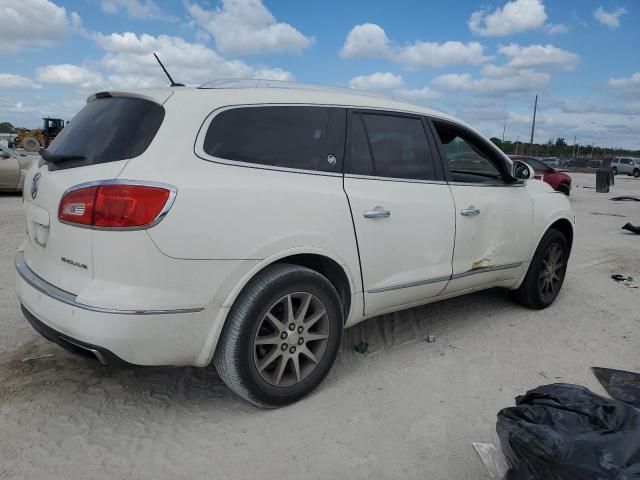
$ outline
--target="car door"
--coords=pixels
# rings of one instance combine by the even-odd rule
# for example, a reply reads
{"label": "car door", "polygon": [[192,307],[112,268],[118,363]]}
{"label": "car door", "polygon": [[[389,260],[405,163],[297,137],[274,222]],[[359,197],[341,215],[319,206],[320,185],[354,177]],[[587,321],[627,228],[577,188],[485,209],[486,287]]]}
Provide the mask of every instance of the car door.
{"label": "car door", "polygon": [[495,148],[477,134],[463,126],[452,122],[433,120],[433,127],[455,204],[455,222],[456,232],[452,279],[443,293],[447,294],[511,279],[520,275],[526,266],[531,249],[533,226],[533,205],[523,183],[517,181],[510,176],[510,165]]}
{"label": "car door", "polygon": [[0,189],[7,190],[17,189],[20,177],[20,166],[18,160],[7,152],[0,150]]}
{"label": "car door", "polygon": [[444,179],[433,141],[427,134],[427,125],[421,117],[396,113],[373,111],[351,111],[348,132],[347,156],[344,185],[351,209],[361,264],[366,316],[390,310],[400,305],[416,304],[439,294],[450,279],[454,237],[454,205],[450,190]]}

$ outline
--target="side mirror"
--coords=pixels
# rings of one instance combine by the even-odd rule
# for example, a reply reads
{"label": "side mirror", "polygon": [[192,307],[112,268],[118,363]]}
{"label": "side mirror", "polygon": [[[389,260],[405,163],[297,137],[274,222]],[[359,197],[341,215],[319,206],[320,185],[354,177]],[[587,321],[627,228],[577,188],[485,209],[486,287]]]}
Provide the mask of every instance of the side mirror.
{"label": "side mirror", "polygon": [[512,168],[512,176],[519,180],[525,180],[529,179],[533,177],[533,171],[529,165],[522,161],[518,160],[514,160]]}

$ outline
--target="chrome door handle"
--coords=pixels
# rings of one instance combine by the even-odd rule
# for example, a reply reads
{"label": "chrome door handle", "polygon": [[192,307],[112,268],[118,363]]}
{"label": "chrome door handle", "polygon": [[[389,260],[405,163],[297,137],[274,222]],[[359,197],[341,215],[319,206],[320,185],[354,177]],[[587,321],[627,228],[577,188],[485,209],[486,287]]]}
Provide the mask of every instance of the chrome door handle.
{"label": "chrome door handle", "polygon": [[363,213],[364,217],[367,218],[385,218],[390,216],[391,212],[379,206],[377,206],[372,210],[368,210]]}
{"label": "chrome door handle", "polygon": [[480,214],[480,210],[476,208],[473,206],[469,206],[469,207],[460,211],[460,214],[464,216],[475,216]]}

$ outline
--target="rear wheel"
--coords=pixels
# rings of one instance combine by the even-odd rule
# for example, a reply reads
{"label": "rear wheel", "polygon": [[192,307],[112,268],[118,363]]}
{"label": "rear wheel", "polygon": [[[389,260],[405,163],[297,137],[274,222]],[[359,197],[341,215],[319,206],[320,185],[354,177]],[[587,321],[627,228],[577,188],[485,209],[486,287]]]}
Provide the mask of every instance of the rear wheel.
{"label": "rear wheel", "polygon": [[612,169],[613,175],[617,175],[618,173],[618,171],[616,167],[613,167]]}
{"label": "rear wheel", "polygon": [[290,264],[276,264],[259,273],[245,288],[231,310],[220,338],[214,357],[214,364],[220,376],[230,389],[249,402],[261,407],[275,407],[294,402],[311,392],[324,378],[333,364],[339,348],[343,327],[343,311],[337,290],[325,277],[310,269]]}
{"label": "rear wheel", "polygon": [[633,177],[635,178],[639,178],[640,176],[640,169],[635,169],[633,172]]}
{"label": "rear wheel", "polygon": [[541,309],[551,305],[556,298],[562,286],[566,272],[568,257],[568,246],[565,236],[559,231],[552,228],[545,233],[537,248],[526,276],[521,286],[513,293],[517,302],[530,308]]}

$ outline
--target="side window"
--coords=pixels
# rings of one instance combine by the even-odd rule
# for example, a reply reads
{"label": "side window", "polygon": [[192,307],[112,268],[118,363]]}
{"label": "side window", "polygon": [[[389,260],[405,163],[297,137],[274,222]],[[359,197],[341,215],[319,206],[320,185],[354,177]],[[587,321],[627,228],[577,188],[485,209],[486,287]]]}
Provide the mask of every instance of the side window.
{"label": "side window", "polygon": [[349,173],[364,175],[374,175],[374,168],[365,131],[362,120],[361,115],[352,115],[351,122],[351,142],[349,166]]}
{"label": "side window", "polygon": [[490,148],[473,135],[463,129],[447,123],[440,123],[435,120],[434,124],[445,153],[452,181],[470,183],[502,183],[502,176],[497,165],[498,161]]}
{"label": "side window", "polygon": [[316,170],[322,155],[330,109],[321,107],[284,106],[282,107],[250,107],[230,109],[222,112],[214,117],[206,133],[203,149],[208,154],[220,158],[257,164],[302,169]]}
{"label": "side window", "polygon": [[371,114],[353,115],[352,122],[351,164],[350,173],[369,174],[381,177],[412,179],[433,180],[437,178],[429,145],[421,119],[400,116]]}

